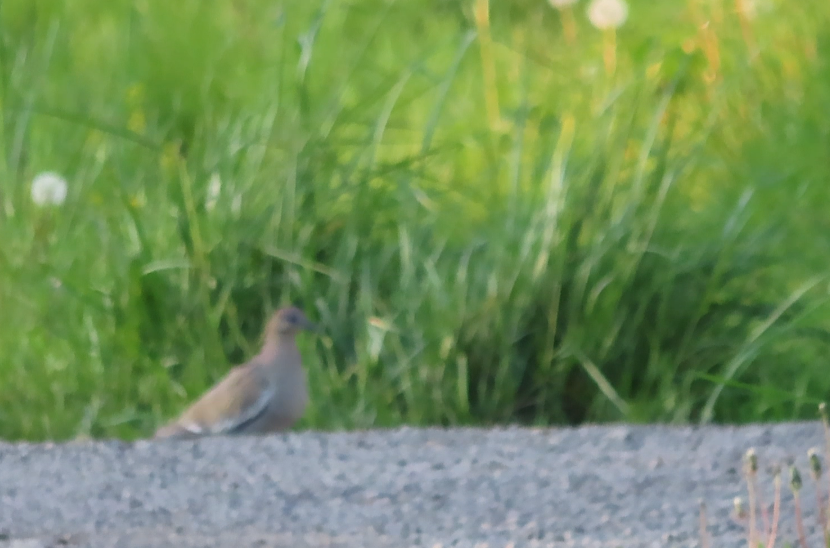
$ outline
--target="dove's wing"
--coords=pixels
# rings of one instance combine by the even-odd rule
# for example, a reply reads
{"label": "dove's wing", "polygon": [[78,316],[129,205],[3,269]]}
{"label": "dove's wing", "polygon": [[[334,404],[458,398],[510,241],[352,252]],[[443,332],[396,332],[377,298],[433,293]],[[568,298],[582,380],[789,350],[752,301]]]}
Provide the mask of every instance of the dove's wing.
{"label": "dove's wing", "polygon": [[180,434],[196,436],[237,433],[266,413],[275,395],[275,387],[266,374],[263,363],[251,362],[232,369],[228,375],[207,392],[181,415],[175,422]]}

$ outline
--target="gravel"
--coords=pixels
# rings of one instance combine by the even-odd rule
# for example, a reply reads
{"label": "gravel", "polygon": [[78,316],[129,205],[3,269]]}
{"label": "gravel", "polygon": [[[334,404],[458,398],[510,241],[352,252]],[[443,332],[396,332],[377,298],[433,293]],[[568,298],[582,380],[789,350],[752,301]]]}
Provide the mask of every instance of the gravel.
{"label": "gravel", "polygon": [[757,448],[763,501],[771,506],[773,480],[767,468],[774,461],[784,463],[779,545],[796,542],[792,496],[788,488],[787,464],[795,460],[804,477],[803,502],[807,532],[812,546],[820,546],[815,514],[815,496],[805,453],[811,447],[823,447],[823,433],[819,422],[738,427],[595,426],[554,429],[403,429],[344,433],[303,432],[264,437],[217,438],[194,441],[98,441],[39,444],[0,444],[0,547],[33,548],[64,546],[176,548],[252,546],[275,547],[521,547],[525,546],[582,547],[700,546],[699,503],[706,502],[710,547],[746,546],[744,524],[733,518],[733,497],[746,495],[740,459],[749,447]]}

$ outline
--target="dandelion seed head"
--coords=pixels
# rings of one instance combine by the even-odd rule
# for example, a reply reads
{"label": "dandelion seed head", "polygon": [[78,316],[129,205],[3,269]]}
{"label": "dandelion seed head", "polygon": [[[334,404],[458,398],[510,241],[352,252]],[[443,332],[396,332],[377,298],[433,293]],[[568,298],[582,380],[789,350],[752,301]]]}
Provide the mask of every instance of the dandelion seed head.
{"label": "dandelion seed head", "polygon": [[587,12],[588,18],[592,25],[600,30],[615,29],[623,25],[627,19],[628,15],[628,6],[624,0],[593,0],[588,7]]}
{"label": "dandelion seed head", "polygon": [[737,11],[743,16],[751,20],[768,13],[773,10],[773,3],[769,0],[738,0],[737,5]]}
{"label": "dandelion seed head", "polygon": [[561,9],[572,5],[577,3],[579,0],[548,0],[551,6],[557,9]]}
{"label": "dandelion seed head", "polygon": [[65,179],[60,175],[54,172],[43,172],[36,175],[33,180],[31,186],[31,199],[37,206],[62,205],[66,198],[68,190],[68,185]]}

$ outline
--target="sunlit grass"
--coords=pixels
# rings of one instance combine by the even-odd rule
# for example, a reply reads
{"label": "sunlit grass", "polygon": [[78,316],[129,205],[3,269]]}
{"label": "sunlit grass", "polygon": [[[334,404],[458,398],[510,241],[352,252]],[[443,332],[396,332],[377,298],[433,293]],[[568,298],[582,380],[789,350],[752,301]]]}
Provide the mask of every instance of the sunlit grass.
{"label": "sunlit grass", "polygon": [[[325,336],[301,340],[313,391],[305,428],[506,422],[759,420],[807,417],[830,387],[826,369],[828,313],[826,298],[828,134],[821,121],[830,93],[825,4],[811,2],[812,15],[775,1],[750,16],[695,0],[683,6],[636,3],[614,37],[614,70],[608,70],[608,37],[588,24],[584,1],[572,6],[568,37],[549,2],[358,2],[75,2],[71,8],[17,1],[2,4],[0,167],[0,306],[7,321],[0,335],[0,437],[142,436],[254,351],[264,316],[280,303],[295,302],[325,328]],[[33,205],[29,183],[44,170],[62,174],[70,186],[63,206]],[[482,12],[486,6],[488,40],[481,42]]]}

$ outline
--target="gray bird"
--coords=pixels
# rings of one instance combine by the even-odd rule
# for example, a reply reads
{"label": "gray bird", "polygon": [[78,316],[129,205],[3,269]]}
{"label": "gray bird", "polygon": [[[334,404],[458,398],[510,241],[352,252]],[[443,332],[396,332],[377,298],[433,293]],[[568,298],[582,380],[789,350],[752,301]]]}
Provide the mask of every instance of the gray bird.
{"label": "gray bird", "polygon": [[155,438],[192,438],[204,436],[242,434],[262,434],[287,430],[303,415],[308,401],[307,378],[301,363],[301,357],[295,341],[295,335],[302,329],[316,331],[317,327],[307,319],[302,311],[294,307],[279,309],[270,319],[265,330],[265,341],[259,353],[247,363],[234,367],[227,375],[187,409],[176,419],[156,431]]}

